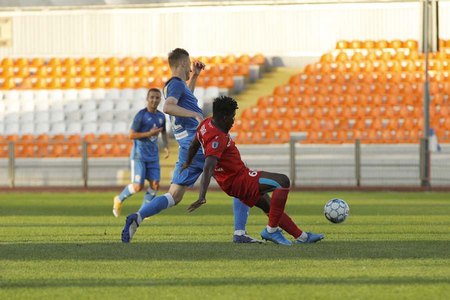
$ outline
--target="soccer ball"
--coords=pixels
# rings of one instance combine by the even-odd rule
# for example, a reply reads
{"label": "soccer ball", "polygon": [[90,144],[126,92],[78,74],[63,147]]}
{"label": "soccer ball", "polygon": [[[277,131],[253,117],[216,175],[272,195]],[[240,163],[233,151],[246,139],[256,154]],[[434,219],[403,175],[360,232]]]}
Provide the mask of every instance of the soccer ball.
{"label": "soccer ball", "polygon": [[329,201],[324,207],[324,214],[325,216],[330,222],[335,223],[340,223],[344,221],[347,217],[349,214],[349,207],[347,203],[343,200],[342,199],[334,198]]}

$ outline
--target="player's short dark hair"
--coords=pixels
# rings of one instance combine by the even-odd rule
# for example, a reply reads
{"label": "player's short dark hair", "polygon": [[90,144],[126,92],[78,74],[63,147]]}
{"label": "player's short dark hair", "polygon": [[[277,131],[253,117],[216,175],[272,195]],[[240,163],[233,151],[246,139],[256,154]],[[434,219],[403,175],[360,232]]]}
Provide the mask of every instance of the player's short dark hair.
{"label": "player's short dark hair", "polygon": [[183,59],[187,57],[189,57],[189,53],[185,50],[181,48],[177,48],[170,52],[168,56],[169,66],[172,67],[178,66],[179,62]]}
{"label": "player's short dark hair", "polygon": [[236,110],[238,109],[238,105],[237,101],[233,98],[228,96],[219,96],[213,100],[213,116],[229,116],[234,115]]}
{"label": "player's short dark hair", "polygon": [[146,98],[147,100],[151,92],[157,92],[161,95],[162,94],[160,90],[157,88],[150,88],[147,93],[147,97]]}

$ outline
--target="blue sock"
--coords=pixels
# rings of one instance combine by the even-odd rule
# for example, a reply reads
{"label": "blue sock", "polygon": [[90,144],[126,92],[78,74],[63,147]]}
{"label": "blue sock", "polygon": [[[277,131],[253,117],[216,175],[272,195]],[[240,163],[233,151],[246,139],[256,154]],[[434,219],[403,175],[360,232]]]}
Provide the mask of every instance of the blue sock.
{"label": "blue sock", "polygon": [[234,226],[235,234],[236,234],[240,235],[245,234],[247,219],[248,219],[249,211],[250,208],[239,200],[238,198],[233,198],[233,202],[234,222]]}
{"label": "blue sock", "polygon": [[126,186],[120,194],[119,197],[120,201],[122,202],[129,197],[134,194],[135,194],[135,190],[133,184],[130,184]]}
{"label": "blue sock", "polygon": [[139,210],[139,212],[143,220],[144,219],[153,215],[157,214],[163,210],[175,205],[175,202],[172,196],[168,193],[165,194],[157,197],[156,197],[151,201],[150,202],[143,205]]}
{"label": "blue sock", "polygon": [[146,192],[144,196],[143,202],[142,203],[141,208],[146,204],[151,202],[154,197],[155,199],[156,193],[156,191],[155,191],[149,187]]}

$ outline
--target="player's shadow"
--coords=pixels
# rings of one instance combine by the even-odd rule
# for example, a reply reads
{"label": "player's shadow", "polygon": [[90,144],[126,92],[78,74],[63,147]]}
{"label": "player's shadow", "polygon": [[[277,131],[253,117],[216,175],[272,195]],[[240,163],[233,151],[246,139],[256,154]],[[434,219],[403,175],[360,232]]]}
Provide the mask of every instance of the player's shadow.
{"label": "player's shadow", "polygon": [[258,260],[277,259],[281,260],[302,259],[400,259],[422,259],[426,258],[441,259],[450,259],[450,241],[431,241],[427,240],[415,241],[325,241],[319,243],[307,245],[280,246],[270,243],[260,245],[236,244],[229,242],[137,242],[129,244],[107,242],[103,243],[20,243],[2,244],[0,248],[2,253],[0,260],[72,260],[137,260],[197,261],[220,260]]}

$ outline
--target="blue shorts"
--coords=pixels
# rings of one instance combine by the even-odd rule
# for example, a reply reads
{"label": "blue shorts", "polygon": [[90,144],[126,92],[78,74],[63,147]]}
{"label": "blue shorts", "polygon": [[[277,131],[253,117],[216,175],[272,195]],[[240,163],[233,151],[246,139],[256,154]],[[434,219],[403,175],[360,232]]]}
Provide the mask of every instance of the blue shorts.
{"label": "blue shorts", "polygon": [[175,166],[174,172],[173,174],[172,183],[179,185],[186,186],[190,187],[194,185],[198,178],[202,174],[205,158],[201,150],[197,153],[188,169],[186,169],[180,172],[185,161],[186,161],[187,155],[188,150],[183,148],[179,148],[178,160]]}
{"label": "blue shorts", "polygon": [[154,180],[160,182],[160,167],[159,160],[157,161],[148,162],[140,160],[131,160],[131,183],[143,185],[146,179],[150,181]]}

